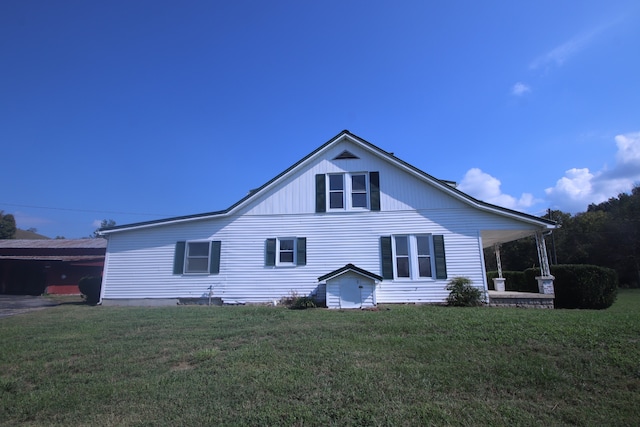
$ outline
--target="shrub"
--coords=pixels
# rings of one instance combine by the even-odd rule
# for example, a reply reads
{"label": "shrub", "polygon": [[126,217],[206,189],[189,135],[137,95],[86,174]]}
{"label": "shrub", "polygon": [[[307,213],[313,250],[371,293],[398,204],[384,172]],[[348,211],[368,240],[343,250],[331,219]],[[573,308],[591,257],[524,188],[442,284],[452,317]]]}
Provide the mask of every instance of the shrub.
{"label": "shrub", "polygon": [[[617,293],[618,280],[616,270],[592,265],[568,265],[551,265],[551,273],[554,277],[555,308],[605,309],[611,306],[615,300]],[[540,269],[525,269],[525,275],[529,283],[536,282],[535,277],[540,275]]]}
{"label": "shrub", "polygon": [[315,308],[316,306],[315,302],[312,297],[308,296],[303,296],[299,295],[296,291],[291,291],[288,296],[284,296],[279,300],[279,304],[291,309],[298,309]]}
{"label": "shrub", "polygon": [[98,303],[100,298],[101,286],[101,277],[91,276],[86,276],[81,278],[78,284],[79,289],[83,297],[88,304],[94,305]]}
{"label": "shrub", "polygon": [[479,289],[471,285],[472,281],[466,277],[456,277],[449,282],[446,289],[451,291],[447,299],[448,304],[452,306],[467,307],[479,306],[482,304],[481,297],[481,293]]}

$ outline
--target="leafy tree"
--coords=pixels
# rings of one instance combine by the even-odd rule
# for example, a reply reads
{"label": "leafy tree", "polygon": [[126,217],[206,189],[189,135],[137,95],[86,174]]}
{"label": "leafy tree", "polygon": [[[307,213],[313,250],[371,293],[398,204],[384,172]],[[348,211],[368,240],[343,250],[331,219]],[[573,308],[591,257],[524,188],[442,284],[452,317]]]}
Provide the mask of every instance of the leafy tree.
{"label": "leafy tree", "polygon": [[[587,264],[614,269],[618,275],[621,286],[640,287],[640,186],[635,186],[630,193],[622,193],[602,203],[589,205],[587,211],[573,215],[559,211],[549,211],[545,217],[552,219],[560,225],[553,233],[547,244],[552,264],[574,264]],[[503,270],[521,271],[539,263],[534,239],[530,237],[501,245],[501,255]],[[486,250],[485,257],[487,270],[495,270],[495,257],[492,250]]]}
{"label": "leafy tree", "polygon": [[103,219],[101,222],[100,227],[95,230],[92,236],[94,238],[102,238],[104,237],[99,234],[99,231],[103,228],[108,227],[112,227],[116,225],[116,222],[112,219]]}
{"label": "leafy tree", "polygon": [[4,211],[0,211],[0,239],[13,239],[15,235],[16,229],[16,224],[14,216],[11,214],[4,214]]}

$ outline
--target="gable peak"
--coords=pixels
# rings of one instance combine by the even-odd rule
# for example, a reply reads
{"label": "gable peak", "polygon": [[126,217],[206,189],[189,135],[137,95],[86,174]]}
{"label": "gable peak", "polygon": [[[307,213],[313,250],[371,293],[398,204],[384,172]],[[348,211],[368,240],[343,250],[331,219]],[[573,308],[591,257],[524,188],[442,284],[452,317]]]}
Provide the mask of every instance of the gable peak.
{"label": "gable peak", "polygon": [[333,161],[334,160],[345,159],[358,159],[360,158],[349,151],[347,150],[345,150],[338,155],[339,156],[334,157]]}

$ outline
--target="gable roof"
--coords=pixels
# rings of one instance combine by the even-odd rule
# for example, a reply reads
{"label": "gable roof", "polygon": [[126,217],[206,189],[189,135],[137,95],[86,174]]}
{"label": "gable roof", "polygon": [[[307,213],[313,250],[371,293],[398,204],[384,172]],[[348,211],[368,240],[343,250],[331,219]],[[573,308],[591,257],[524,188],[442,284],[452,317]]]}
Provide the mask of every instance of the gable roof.
{"label": "gable roof", "polygon": [[383,277],[358,267],[350,263],[343,267],[326,274],[317,279],[321,282],[332,279],[343,274],[347,272],[353,272],[376,281],[382,281]]}
{"label": "gable roof", "polygon": [[385,151],[371,143],[346,130],[339,133],[306,156],[260,187],[251,191],[243,198],[225,210],[161,219],[102,228],[99,230],[100,234],[110,234],[115,232],[197,220],[227,215],[246,205],[263,193],[274,186],[287,176],[303,166],[340,141],[347,139],[369,152],[393,164],[411,174],[429,183],[457,199],[482,210],[547,227],[551,229],[557,224],[553,221],[483,202],[464,193],[453,186],[451,181],[440,180],[432,176],[410,164],[396,157],[393,153]]}
{"label": "gable roof", "polygon": [[0,240],[0,260],[18,260],[41,261],[65,261],[69,262],[88,261],[99,261],[101,266],[104,259],[108,240],[100,238],[96,239],[18,239]]}

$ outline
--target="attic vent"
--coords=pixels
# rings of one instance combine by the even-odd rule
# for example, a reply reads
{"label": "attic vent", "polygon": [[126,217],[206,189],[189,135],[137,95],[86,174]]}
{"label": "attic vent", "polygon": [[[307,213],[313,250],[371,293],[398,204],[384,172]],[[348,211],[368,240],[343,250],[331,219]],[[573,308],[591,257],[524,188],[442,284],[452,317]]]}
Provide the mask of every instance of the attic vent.
{"label": "attic vent", "polygon": [[346,150],[334,158],[334,160],[341,159],[359,159],[359,157],[358,157],[352,153]]}

